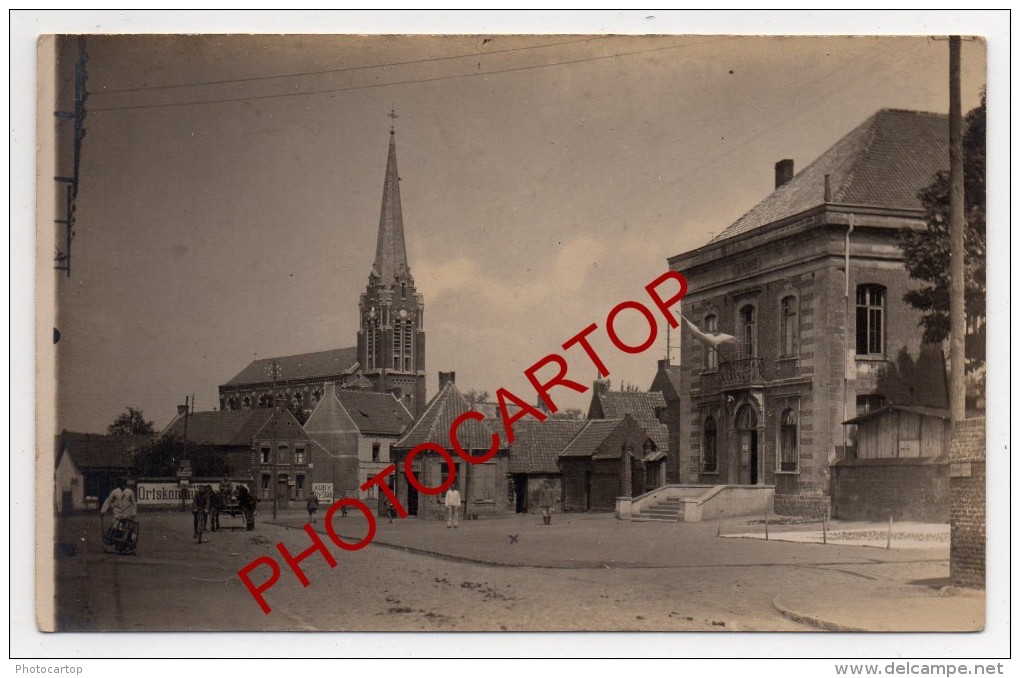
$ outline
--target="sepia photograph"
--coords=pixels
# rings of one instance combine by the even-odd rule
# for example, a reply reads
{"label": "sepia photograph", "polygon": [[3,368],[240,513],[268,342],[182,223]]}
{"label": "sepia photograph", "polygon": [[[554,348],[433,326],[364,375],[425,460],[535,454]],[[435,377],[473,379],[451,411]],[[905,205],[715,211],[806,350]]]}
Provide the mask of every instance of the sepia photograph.
{"label": "sepia photograph", "polygon": [[863,633],[892,654],[897,634],[911,634],[928,648],[987,635],[990,610],[1009,594],[989,586],[988,528],[987,408],[1005,410],[986,382],[1008,365],[1008,349],[989,356],[986,113],[1009,98],[990,84],[987,35],[831,35],[658,31],[650,20],[643,31],[381,31],[135,31],[130,24],[39,34],[36,50],[35,629],[45,637],[149,642],[171,632],[183,647],[240,632],[399,633],[454,642],[475,631],[494,648],[550,632],[610,632],[615,653],[668,632],[680,657],[706,642],[719,656],[746,656],[733,639],[747,637],[764,654],[770,637],[807,645],[816,637],[845,638],[860,656]]}

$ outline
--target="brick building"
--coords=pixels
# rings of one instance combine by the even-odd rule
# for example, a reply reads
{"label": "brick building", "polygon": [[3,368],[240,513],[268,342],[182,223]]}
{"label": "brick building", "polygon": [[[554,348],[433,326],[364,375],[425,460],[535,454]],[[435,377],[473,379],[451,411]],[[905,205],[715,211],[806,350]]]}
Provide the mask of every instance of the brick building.
{"label": "brick building", "polygon": [[56,510],[61,513],[69,513],[76,510],[97,508],[106,499],[121,477],[131,476],[134,470],[134,460],[137,452],[152,442],[154,436],[148,435],[117,436],[70,432],[65,430],[56,438],[56,459],[54,471]]}
{"label": "brick building", "polygon": [[313,468],[310,464],[313,453],[319,452],[318,445],[303,429],[291,412],[282,407],[277,410],[271,408],[239,411],[182,412],[167,426],[162,435],[174,435],[192,444],[211,448],[224,457],[227,463],[229,476],[233,478],[250,478],[255,488],[257,499],[272,500],[274,455],[276,459],[277,480],[275,485],[281,507],[301,507],[311,488]]}
{"label": "brick building", "polygon": [[312,455],[316,483],[331,483],[333,497],[358,497],[367,502],[378,502],[381,498],[376,487],[362,492],[359,488],[391,463],[391,449],[414,419],[404,405],[391,394],[374,392],[365,388],[338,390],[332,382],[325,384],[325,393],[304,425],[304,429],[320,446]]}
{"label": "brick building", "polygon": [[682,454],[677,471],[681,482],[774,486],[777,513],[818,513],[830,503],[830,465],[844,457],[855,441],[842,422],[886,404],[886,396],[878,390],[878,372],[904,348],[911,356],[920,353],[919,314],[901,300],[911,285],[898,244],[899,231],[923,226],[923,212],[916,193],[948,166],[948,127],[945,115],[886,109],[874,114],[795,176],[791,159],[775,164],[775,191],[703,247],[669,258],[670,269],[683,272],[690,284],[683,313],[704,331],[728,333],[739,341],[711,350],[684,331],[683,364],[679,371],[680,412],[678,434]]}
{"label": "brick building", "polygon": [[[446,449],[453,456],[455,483],[461,495],[465,516],[505,514],[514,510],[510,477],[510,457],[502,423],[500,419],[468,420],[458,428],[458,440],[463,448],[473,456],[483,456],[491,448],[493,432],[499,436],[500,446],[495,455],[483,463],[474,464],[466,462],[454,453],[449,431],[454,420],[473,406],[455,386],[455,372],[439,372],[439,391],[428,404],[423,412],[393,446],[391,454],[398,471],[389,476],[397,497],[411,515],[433,519],[446,519],[446,510],[442,503],[443,495],[420,492],[409,483],[404,472],[406,459],[413,448],[424,443],[434,443]],[[439,487],[447,481],[450,468],[436,452],[426,451],[416,455],[411,463],[416,479],[425,487]]]}
{"label": "brick building", "polygon": [[[219,389],[220,410],[242,410],[271,407],[276,398],[284,398],[293,411],[305,415],[314,410],[324,392],[326,383],[331,382],[341,389],[367,386],[376,392],[393,394],[413,415],[421,414],[426,403],[424,305],[423,297],[416,289],[407,259],[395,148],[395,135],[391,128],[376,254],[366,289],[359,299],[359,326],[356,346],[276,358],[255,359]],[[274,375],[277,390],[273,394]]]}
{"label": "brick building", "polygon": [[616,506],[616,498],[622,496],[631,497],[640,495],[656,486],[649,487],[647,483],[646,464],[656,464],[662,456],[651,436],[635,418],[628,414],[619,419],[589,419],[558,456],[562,473],[563,509],[577,511],[613,511]]}

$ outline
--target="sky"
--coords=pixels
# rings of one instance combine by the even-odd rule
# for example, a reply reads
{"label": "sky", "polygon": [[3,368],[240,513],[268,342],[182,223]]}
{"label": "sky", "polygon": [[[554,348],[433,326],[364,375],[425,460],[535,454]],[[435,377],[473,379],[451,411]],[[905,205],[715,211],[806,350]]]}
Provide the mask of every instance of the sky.
{"label": "sky", "polygon": [[[520,372],[623,299],[640,297],[642,286],[666,268],[666,258],[703,244],[772,191],[774,162],[791,157],[800,169],[880,107],[947,110],[947,46],[937,39],[731,39],[730,34],[983,34],[993,54],[989,76],[989,336],[1008,337],[1008,233],[1007,148],[1009,16],[976,11],[820,12],[731,11],[493,12],[60,11],[13,11],[11,17],[11,446],[10,520],[11,533],[11,580],[31,581],[49,561],[46,531],[51,456],[33,453],[34,419],[42,442],[60,428],[101,432],[129,404],[162,426],[187,394],[195,394],[199,410],[215,407],[216,389],[252,359],[353,345],[357,300],[367,281],[379,215],[391,107],[396,109],[397,148],[410,264],[425,299],[430,396],[439,370],[455,370],[461,388],[527,390]],[[43,33],[177,33],[445,33],[470,35],[427,42],[317,37],[239,39],[87,38],[91,92],[71,278],[52,272],[53,138],[52,98],[67,100],[68,84],[34,48]],[[842,656],[1000,656],[1008,635],[1007,607],[991,606],[987,632],[953,639],[873,637],[858,645],[836,636],[806,645],[799,639],[741,637],[698,639],[711,656],[825,657]],[[35,630],[33,587],[12,587],[12,647],[21,655],[81,657],[80,643]],[[446,647],[442,638],[423,639],[416,652],[500,656],[516,641],[525,655],[562,654],[563,639],[531,634]],[[676,645],[652,636],[590,634],[569,639],[576,656],[676,654]],[[989,485],[989,546],[990,562],[1006,562],[1010,514],[1007,483]],[[606,350],[612,380],[647,387],[665,347],[664,335],[651,350],[627,360]],[[349,641],[331,636],[314,656],[373,653],[391,657],[396,639],[361,635]],[[964,109],[975,105],[985,76],[980,42],[964,44]],[[132,657],[163,656],[174,639],[148,633],[131,644]],[[989,449],[1009,449],[1008,422],[993,406],[989,410]],[[188,653],[222,657],[224,637],[187,637]],[[231,635],[230,651],[258,657],[265,639]],[[764,675],[814,675],[806,663],[769,662]],[[88,648],[98,656],[125,656],[120,640],[96,638]],[[989,570],[989,594],[1008,591],[1008,567]],[[990,477],[1009,478],[1008,455],[991,455]],[[991,370],[988,391],[1006,394],[1005,370]],[[308,650],[289,636],[273,640],[278,651]],[[170,107],[165,104],[230,98],[251,100]],[[54,348],[49,324],[59,325],[63,338]],[[190,87],[142,91],[138,88],[179,84]],[[655,33],[662,38],[605,37]]]}
{"label": "sky", "polygon": [[[57,316],[57,430],[102,431],[126,406],[136,407],[161,428],[189,395],[199,411],[217,407],[217,389],[257,356],[289,355],[355,345],[358,297],[364,290],[374,254],[390,125],[394,124],[410,270],[425,301],[428,397],[436,392],[438,371],[455,371],[461,390],[507,388],[530,401],[535,399],[522,371],[592,322],[604,328],[607,312],[621,300],[645,298],[642,287],[667,269],[666,258],[704,244],[772,191],[774,162],[791,157],[799,170],[880,108],[947,111],[947,42],[925,38],[567,35],[305,36],[196,35],[86,36],[89,93],[71,277],[54,274]],[[646,389],[667,349],[664,324],[653,348],[631,357],[612,348],[600,330],[596,340],[616,388],[625,382]],[[984,43],[967,41],[964,48],[964,109],[976,106],[985,80]],[[597,376],[589,362],[571,357],[571,377],[588,384]],[[558,405],[586,408],[589,396],[561,390]],[[53,85],[65,102],[73,88],[59,66]],[[642,335],[637,316],[624,316],[624,337]],[[77,53],[72,43],[58,57],[64,64]]]}

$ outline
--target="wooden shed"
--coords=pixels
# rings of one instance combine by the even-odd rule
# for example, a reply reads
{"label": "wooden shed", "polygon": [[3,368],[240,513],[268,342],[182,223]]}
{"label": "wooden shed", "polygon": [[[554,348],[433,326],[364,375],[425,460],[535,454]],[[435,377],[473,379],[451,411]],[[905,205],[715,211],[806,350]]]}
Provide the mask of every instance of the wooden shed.
{"label": "wooden shed", "polygon": [[887,520],[890,515],[897,520],[913,520],[925,522],[947,522],[949,513],[949,451],[951,427],[948,410],[919,406],[891,405],[843,422],[848,426],[856,426],[856,451],[832,465],[833,516],[845,520]]}

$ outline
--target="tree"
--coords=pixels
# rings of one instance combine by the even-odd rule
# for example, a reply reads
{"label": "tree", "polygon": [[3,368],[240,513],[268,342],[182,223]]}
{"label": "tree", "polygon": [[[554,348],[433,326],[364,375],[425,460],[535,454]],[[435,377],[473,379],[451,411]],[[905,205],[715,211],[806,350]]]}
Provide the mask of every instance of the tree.
{"label": "tree", "polygon": [[155,433],[154,425],[152,421],[146,421],[142,411],[129,406],[126,412],[119,415],[112,424],[108,426],[108,434],[116,436],[133,435],[150,435]]}
{"label": "tree", "polygon": [[175,476],[184,453],[184,447],[182,439],[178,436],[170,434],[160,437],[151,444],[138,452],[135,459],[135,471],[138,476],[145,477],[168,477]]}
{"label": "tree", "polygon": [[464,393],[464,396],[470,405],[488,402],[491,400],[490,395],[488,391],[480,391],[472,389]]}
{"label": "tree", "polygon": [[[924,328],[923,338],[926,343],[936,344],[948,339],[950,327],[949,308],[950,237],[949,230],[949,177],[947,171],[939,171],[931,184],[920,191],[918,197],[924,207],[926,228],[901,232],[900,244],[910,277],[927,284],[904,294],[904,301],[924,313],[919,324]],[[964,340],[968,372],[980,370],[985,363],[986,273],[985,163],[985,131],[986,101],[983,93],[980,105],[966,115],[963,143],[965,207],[965,305],[968,333]]]}
{"label": "tree", "polygon": [[569,420],[575,420],[579,421],[585,419],[585,412],[578,408],[564,408],[559,410],[555,413],[550,415],[550,419]]}

